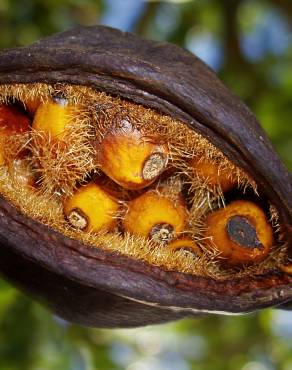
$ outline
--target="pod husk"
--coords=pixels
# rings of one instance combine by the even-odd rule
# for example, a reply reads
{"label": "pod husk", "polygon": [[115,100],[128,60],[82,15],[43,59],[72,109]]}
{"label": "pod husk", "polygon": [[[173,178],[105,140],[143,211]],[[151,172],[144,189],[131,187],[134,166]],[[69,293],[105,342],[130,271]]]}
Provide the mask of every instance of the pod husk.
{"label": "pod husk", "polygon": [[[261,193],[277,208],[285,238],[291,246],[292,232],[292,183],[291,176],[281,162],[254,116],[244,104],[226,88],[203,62],[190,53],[175,45],[146,40],[134,35],[103,26],[82,27],[46,38],[30,46],[6,50],[0,52],[0,84],[26,83],[73,84],[82,85],[136,102],[180,120],[214,144],[233,162],[251,174],[258,185]],[[267,307],[281,305],[288,307],[292,297],[292,277],[275,269],[261,275],[219,281],[208,277],[200,277],[169,271],[120,255],[84,245],[24,216],[11,204],[0,198],[0,269],[3,277],[48,306],[52,310],[63,318],[83,325],[103,327],[127,327],[162,322],[209,312],[226,314],[250,312]]]}

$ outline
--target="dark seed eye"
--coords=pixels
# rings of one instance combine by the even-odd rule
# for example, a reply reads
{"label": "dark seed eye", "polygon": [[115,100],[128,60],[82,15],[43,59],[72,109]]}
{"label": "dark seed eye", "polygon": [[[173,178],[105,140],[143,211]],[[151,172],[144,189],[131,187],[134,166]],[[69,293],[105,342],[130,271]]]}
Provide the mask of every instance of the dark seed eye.
{"label": "dark seed eye", "polygon": [[[244,312],[282,303],[292,299],[289,254],[292,200],[290,176],[277,157],[254,118],[243,104],[229,92],[203,63],[180,48],[148,41],[104,27],[80,29],[47,39],[31,47],[3,51],[0,58],[0,268],[4,275],[47,303],[63,317],[88,325],[133,325],[157,322],[199,312]],[[20,272],[15,275],[14,259]],[[40,276],[38,283],[34,283],[34,276]]]}
{"label": "dark seed eye", "polygon": [[256,230],[254,226],[246,217],[238,216],[234,216],[229,219],[227,223],[226,228],[229,238],[234,242],[243,247],[248,248],[264,248],[262,244],[258,238]]}

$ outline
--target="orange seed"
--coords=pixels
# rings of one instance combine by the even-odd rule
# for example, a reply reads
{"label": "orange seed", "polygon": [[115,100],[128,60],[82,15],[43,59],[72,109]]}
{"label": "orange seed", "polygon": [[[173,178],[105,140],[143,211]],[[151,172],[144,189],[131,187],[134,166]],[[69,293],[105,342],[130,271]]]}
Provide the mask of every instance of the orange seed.
{"label": "orange seed", "polygon": [[256,262],[263,260],[269,252],[273,242],[273,232],[265,214],[259,206],[249,201],[239,200],[231,203],[227,206],[214,212],[208,214],[206,220],[206,229],[205,236],[207,237],[206,241],[207,245],[211,248],[215,246],[220,252],[220,256],[226,259],[226,264],[233,265]]}
{"label": "orange seed", "polygon": [[175,204],[172,200],[153,191],[148,191],[128,203],[128,211],[124,219],[123,223],[125,230],[130,233],[150,238],[156,242],[165,243],[170,241],[180,233],[184,231],[187,225],[187,212],[182,200],[179,198]]}
{"label": "orange seed", "polygon": [[97,161],[102,171],[114,181],[125,188],[134,190],[143,188],[154,182],[165,169],[167,164],[168,158],[167,150],[166,146],[158,144],[143,136],[138,130],[134,129],[128,121],[124,120],[122,123],[123,127],[119,129],[106,134],[97,148]]}
{"label": "orange seed", "polygon": [[71,196],[65,199],[63,203],[63,207],[64,213],[68,221],[74,228],[86,231],[97,232],[101,230],[110,230],[114,228],[116,224],[116,215],[119,209],[119,204],[117,200],[105,191],[102,187],[92,181],[91,183],[81,187]]}
{"label": "orange seed", "polygon": [[223,192],[228,191],[237,186],[237,182],[236,178],[232,175],[228,169],[224,168],[220,168],[218,164],[217,164],[212,161],[206,159],[194,157],[190,160],[190,165],[195,174],[205,182],[211,189],[215,189],[216,187],[220,186]]}

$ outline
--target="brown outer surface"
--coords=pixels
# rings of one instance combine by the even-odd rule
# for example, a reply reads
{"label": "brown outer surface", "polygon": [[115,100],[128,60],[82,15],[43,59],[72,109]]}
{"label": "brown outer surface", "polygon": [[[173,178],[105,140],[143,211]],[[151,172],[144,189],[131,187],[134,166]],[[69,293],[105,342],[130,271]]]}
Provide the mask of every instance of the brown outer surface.
{"label": "brown outer surface", "polygon": [[[230,159],[250,172],[266,195],[280,211],[281,220],[286,229],[287,238],[291,241],[292,195],[292,185],[291,176],[279,160],[266,136],[246,106],[226,89],[211,70],[196,57],[174,45],[149,41],[105,27],[91,27],[77,29],[53,36],[25,48],[11,49],[0,53],[0,83],[28,83],[37,82],[81,84],[127,98],[170,115],[183,121],[206,137],[224,152]],[[4,200],[0,200],[0,269],[3,275],[46,303],[63,317],[87,325],[110,326],[128,326],[169,320],[196,313],[193,309],[203,311],[246,312],[287,302],[292,299],[292,277],[274,271],[267,275],[246,279],[220,282],[173,272],[165,272],[158,268],[112,253],[84,246],[78,242],[64,237],[52,230],[22,216]],[[93,295],[80,302],[78,288],[67,288],[79,308],[71,306],[58,290],[52,292],[50,288],[54,279],[76,283],[84,293],[88,288]],[[33,271],[41,268],[42,274],[37,288],[33,287],[33,279],[25,281],[25,276],[16,273],[12,257],[15,253],[19,256],[18,269]],[[111,310],[111,301],[103,297],[112,292],[111,298],[119,302],[118,310]],[[103,307],[108,314],[101,319],[97,313],[101,311],[100,302],[104,302]],[[138,301],[147,301],[148,310],[142,309]],[[85,309],[91,301],[92,313]],[[141,319],[134,319],[141,308]],[[128,297],[131,301],[120,298],[116,296]]]}

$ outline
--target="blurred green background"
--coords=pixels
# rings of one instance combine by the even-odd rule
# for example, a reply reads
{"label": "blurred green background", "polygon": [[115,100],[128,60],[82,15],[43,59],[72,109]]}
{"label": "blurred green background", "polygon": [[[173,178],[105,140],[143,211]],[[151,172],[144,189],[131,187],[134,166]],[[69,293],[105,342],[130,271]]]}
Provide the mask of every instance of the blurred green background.
{"label": "blurred green background", "polygon": [[[292,0],[183,0],[161,1],[125,0],[21,0],[0,0],[0,48],[28,44],[44,36],[79,25],[104,24],[140,34],[146,37],[158,40],[166,40],[179,44],[195,53],[214,69],[229,87],[239,95],[255,112],[287,166],[292,169]],[[0,370],[165,370],[292,370],[292,312],[267,310],[252,315],[229,317],[210,316],[196,320],[187,320],[159,326],[125,330],[106,330],[82,328],[60,320],[4,282],[0,280]]]}

